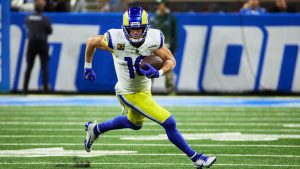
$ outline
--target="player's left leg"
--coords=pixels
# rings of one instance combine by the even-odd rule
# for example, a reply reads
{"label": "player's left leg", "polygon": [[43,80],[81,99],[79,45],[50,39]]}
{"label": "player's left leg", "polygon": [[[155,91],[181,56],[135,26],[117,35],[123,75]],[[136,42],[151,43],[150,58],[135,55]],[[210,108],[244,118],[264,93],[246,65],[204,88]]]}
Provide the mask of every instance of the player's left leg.
{"label": "player's left leg", "polygon": [[192,150],[176,127],[176,122],[174,117],[172,116],[171,115],[168,119],[161,124],[165,129],[167,135],[170,141],[180,149],[192,160],[195,167],[200,169],[203,167],[209,167],[216,161],[216,157],[209,157],[203,154],[204,153],[199,154],[193,150]]}

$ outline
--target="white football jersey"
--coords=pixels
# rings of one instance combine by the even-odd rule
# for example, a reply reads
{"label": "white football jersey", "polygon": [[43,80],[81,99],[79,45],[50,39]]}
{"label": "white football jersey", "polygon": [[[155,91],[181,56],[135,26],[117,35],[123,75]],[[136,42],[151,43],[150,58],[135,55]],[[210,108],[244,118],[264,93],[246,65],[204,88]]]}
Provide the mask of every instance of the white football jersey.
{"label": "white football jersey", "polygon": [[108,42],[108,46],[113,49],[112,53],[114,62],[115,70],[117,75],[118,81],[115,87],[116,92],[119,94],[123,94],[134,93],[140,91],[151,90],[151,79],[144,76],[140,73],[139,68],[140,63],[143,56],[149,56],[153,54],[156,49],[158,49],[164,45],[164,39],[163,35],[160,30],[154,29],[148,29],[147,35],[143,44],[138,48],[132,46],[125,36],[122,29],[109,29],[105,34]]}

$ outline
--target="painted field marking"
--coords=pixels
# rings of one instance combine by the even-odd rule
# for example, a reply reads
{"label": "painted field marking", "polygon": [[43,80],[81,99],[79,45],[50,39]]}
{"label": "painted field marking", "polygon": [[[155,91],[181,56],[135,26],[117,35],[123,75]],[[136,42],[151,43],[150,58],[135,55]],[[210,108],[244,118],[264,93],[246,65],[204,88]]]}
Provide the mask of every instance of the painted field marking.
{"label": "painted field marking", "polygon": [[[246,97],[202,97],[180,96],[176,96],[172,97],[168,96],[153,96],[159,104],[167,106],[177,106],[181,105],[184,106],[215,106],[230,107],[234,106],[261,107],[300,107],[300,98],[287,98],[277,97],[279,98],[270,97],[266,98],[252,97],[244,98]],[[12,96],[0,96],[0,104],[8,106],[48,106],[52,105],[63,106],[74,106],[72,105],[81,106],[113,106],[118,104],[117,99],[113,96],[90,97],[78,96],[67,97],[63,96],[18,96],[20,97]]]}
{"label": "painted field marking", "polygon": [[[207,122],[224,122],[229,121],[227,122],[236,121],[241,121],[252,122],[257,121],[257,122],[261,121],[274,122],[300,122],[300,118],[295,117],[291,118],[276,117],[270,118],[261,117],[256,118],[248,117],[241,118],[233,117],[210,117],[212,118],[204,117],[206,118],[201,120]],[[46,117],[42,116],[43,117],[4,117],[0,119],[3,122],[10,120],[11,121],[27,121],[29,122],[34,120],[38,120],[40,121],[45,120],[49,121],[66,122],[64,121],[71,122],[81,122],[90,120],[92,118],[80,117],[77,118],[73,117]],[[194,118],[189,117],[187,118],[183,118],[177,117],[177,119],[175,115],[176,121],[181,122],[195,122],[199,121],[199,118],[194,117]],[[94,117],[95,119],[100,120],[105,120],[110,118],[106,118],[101,116],[99,117]],[[61,121],[56,121],[59,120]],[[295,125],[298,126],[300,125]]]}
{"label": "painted field marking", "polygon": [[[238,113],[247,114],[253,114],[257,115],[270,114],[275,114],[279,115],[292,114],[297,115],[299,112],[299,107],[298,110],[294,108],[286,108],[282,109],[278,108],[277,109],[263,108],[244,109],[240,109],[235,107],[231,109],[227,109],[223,107],[220,109],[217,107],[213,107],[210,109],[206,109],[202,107],[193,107],[193,109],[188,109],[191,107],[186,107],[183,109],[176,107],[176,109],[171,108],[173,107],[167,107],[166,105],[166,109],[167,109],[173,113],[180,114],[180,113],[195,114],[202,114],[206,113],[219,114],[223,114],[227,113],[232,114],[240,114]],[[105,109],[98,109],[102,107],[96,106],[89,109],[87,108],[81,109],[83,108],[79,109],[80,110],[73,108],[77,106],[70,106],[70,108],[66,109],[65,110],[62,106],[56,109],[50,108],[53,106],[43,106],[43,108],[39,109],[35,107],[4,107],[0,105],[0,107],[5,108],[6,113],[10,113],[10,112],[14,113],[37,114],[51,114],[59,112],[61,114],[75,114],[73,115],[83,114],[81,115],[88,113],[88,115],[99,115],[103,114],[107,115],[114,114],[121,114],[121,109],[117,106]]]}
{"label": "painted field marking", "polygon": [[[166,166],[192,166],[192,164],[190,163],[114,163],[116,162],[112,163],[105,162],[101,163],[97,162],[99,163],[91,163],[91,165],[131,165],[136,165],[153,166],[157,165]],[[213,165],[220,166],[239,166],[260,167],[300,167],[300,165],[292,165],[286,164],[288,165],[282,164],[277,164],[279,165],[273,164],[269,164],[271,165],[265,164],[229,164],[231,163],[225,164],[227,163],[221,164],[217,163]],[[0,164],[3,165],[74,165],[77,163],[62,163],[44,162],[25,163],[13,163],[1,162]]]}
{"label": "painted field marking", "polygon": [[[275,132],[300,132],[300,129],[234,129],[230,128],[226,129],[227,128],[217,129],[204,129],[200,128],[202,129],[178,129],[181,131],[208,131],[210,132],[215,131],[234,132]],[[75,131],[80,131],[80,132],[84,131],[83,129],[73,128],[0,128],[0,131],[35,131],[33,132],[40,131],[42,132],[47,131],[63,131],[61,132],[67,131],[71,132],[72,131],[77,132]],[[164,131],[164,129],[162,128],[160,129],[141,129],[141,132],[147,132]],[[133,131],[130,129],[124,129],[122,130],[117,131],[119,132],[124,132]]]}
{"label": "painted field marking", "polygon": [[[85,151],[81,150],[65,150],[61,147],[56,147],[52,148],[35,148],[31,149],[13,150],[0,150],[0,157],[39,157],[60,156],[74,156],[85,157],[108,156],[125,156],[123,155],[130,156],[187,156],[184,154],[172,153],[164,154],[160,153],[142,154],[138,154],[137,151],[132,151],[120,150],[116,151],[100,150],[95,150],[89,153]],[[282,155],[254,154],[214,154],[215,156],[236,157],[267,157],[286,158],[300,158],[300,155]]]}
{"label": "painted field marking", "polygon": [[[283,138],[296,139],[300,139],[300,135],[296,135],[276,134],[243,134],[239,132],[233,132],[229,133],[213,133],[191,134],[182,134],[185,139],[188,140],[200,140],[207,139],[217,141],[274,141]],[[156,135],[140,135],[136,136],[128,135],[107,135],[104,137],[111,138],[118,138],[122,140],[144,141],[145,140],[168,140],[167,136],[164,134],[160,134]],[[84,136],[80,135],[0,135],[0,137],[5,138],[81,138]]]}
{"label": "painted field marking", "polygon": [[[247,144],[236,144],[232,145],[222,144],[190,144],[190,146],[197,147],[253,147],[272,148],[300,148],[300,145],[267,145],[263,144],[259,145]],[[84,144],[76,143],[0,143],[0,146],[81,146]],[[111,143],[102,143],[104,144],[98,143],[94,143],[93,146],[125,146],[144,147],[174,147],[174,145],[170,143],[171,144],[143,144],[137,143],[133,144],[121,143],[123,144]]]}
{"label": "painted field marking", "polygon": [[122,150],[116,151],[100,150],[96,150],[89,153],[85,151],[79,150],[65,150],[61,147],[55,147],[53,148],[35,148],[31,149],[13,150],[0,150],[0,157],[39,157],[68,156],[88,157],[102,156],[113,155],[119,154],[117,155],[123,155],[134,154],[138,152],[136,151],[130,151]]}
{"label": "painted field marking", "polygon": [[[300,139],[300,135],[286,135],[280,134],[282,135],[276,134],[243,134],[239,132],[232,132],[230,133],[212,133],[192,134],[182,134],[183,136],[186,140],[200,140],[207,139],[217,141],[274,141],[283,138]],[[167,136],[164,134],[160,134],[158,135],[147,135],[131,136],[127,137],[123,136],[119,139],[124,140],[135,140],[133,141],[142,140],[168,140]]]}
{"label": "painted field marking", "polygon": [[[196,122],[198,123],[192,122],[185,122],[187,123],[177,122],[179,123],[175,123],[179,126],[281,126],[290,124],[288,123],[254,123],[250,122],[250,123],[244,122],[240,122],[232,123],[234,122],[228,123],[223,123],[215,122],[217,123],[211,122]],[[82,126],[86,123],[84,122],[60,122],[50,121],[45,122],[39,121],[18,122],[2,122],[4,121],[0,122],[0,125],[82,125]],[[144,125],[154,126],[158,126],[158,124],[153,122],[145,122]]]}
{"label": "painted field marking", "polygon": [[284,124],[283,127],[287,127],[296,128],[300,128],[300,124]]}
{"label": "painted field marking", "polygon": [[[274,109],[267,109],[267,111],[262,109],[255,109],[251,110],[247,109],[243,110],[238,110],[235,108],[231,109],[233,110],[220,109],[214,108],[216,109],[207,110],[197,107],[193,108],[197,110],[182,110],[174,109],[174,110],[167,107],[165,108],[169,110],[169,111],[177,115],[179,114],[186,115],[184,114],[191,115],[201,115],[205,114],[210,115],[219,115],[230,114],[237,115],[240,113],[250,115],[248,114],[260,115],[264,115],[268,114],[284,116],[285,115],[298,115],[299,112],[291,111],[286,112],[286,110],[280,110],[280,108]],[[62,114],[63,115],[71,114],[76,115],[90,115],[88,116],[95,115],[93,116],[102,115],[114,115],[121,114],[121,109],[120,109],[116,106],[116,110],[107,110],[103,109],[96,111],[100,107],[90,108],[94,110],[91,110],[87,109],[79,111],[74,109],[75,110],[66,110],[60,107],[56,110],[54,112],[53,108],[50,110],[47,109],[47,107],[42,109],[36,109],[32,108],[27,110],[26,107],[25,107],[21,109],[17,109],[17,107],[12,108],[14,109],[8,110],[6,109],[4,113],[23,114],[28,115],[43,114],[54,115],[58,113],[58,112]]]}

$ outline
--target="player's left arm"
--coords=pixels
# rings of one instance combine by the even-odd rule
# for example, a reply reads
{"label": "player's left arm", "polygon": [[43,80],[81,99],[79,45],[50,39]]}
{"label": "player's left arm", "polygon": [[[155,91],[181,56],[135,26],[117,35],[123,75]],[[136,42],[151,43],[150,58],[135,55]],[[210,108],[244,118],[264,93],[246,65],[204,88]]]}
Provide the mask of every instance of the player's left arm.
{"label": "player's left arm", "polygon": [[162,47],[154,51],[154,53],[160,57],[164,60],[164,63],[162,67],[159,71],[160,76],[174,69],[176,65],[176,61],[172,53],[171,52],[167,47],[163,46]]}

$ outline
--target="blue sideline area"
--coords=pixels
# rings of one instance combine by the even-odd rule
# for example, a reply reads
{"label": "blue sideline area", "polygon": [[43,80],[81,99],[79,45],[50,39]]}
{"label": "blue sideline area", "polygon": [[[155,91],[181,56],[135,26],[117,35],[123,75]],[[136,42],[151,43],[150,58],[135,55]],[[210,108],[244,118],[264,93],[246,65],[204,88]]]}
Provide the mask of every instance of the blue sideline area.
{"label": "blue sideline area", "polygon": [[[155,100],[162,106],[207,106],[240,107],[300,107],[300,98],[296,97],[211,97],[201,96],[203,97],[195,96],[154,96]],[[118,106],[118,99],[114,96],[52,96],[42,95],[44,96],[36,95],[30,95],[28,96],[0,96],[0,106]]]}

